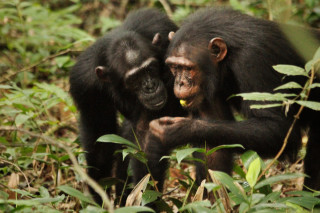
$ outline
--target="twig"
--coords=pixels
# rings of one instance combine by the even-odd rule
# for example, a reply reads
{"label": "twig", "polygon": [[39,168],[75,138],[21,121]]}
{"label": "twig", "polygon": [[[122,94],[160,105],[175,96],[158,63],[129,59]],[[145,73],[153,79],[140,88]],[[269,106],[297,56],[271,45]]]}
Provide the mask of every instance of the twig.
{"label": "twig", "polygon": [[162,5],[166,12],[169,17],[172,18],[173,14],[173,12],[169,3],[167,0],[159,0],[159,1]]}
{"label": "twig", "polygon": [[105,206],[108,210],[111,213],[115,212],[114,211],[113,207],[106,193],[105,192],[97,182],[90,177],[88,175],[86,172],[84,172],[78,163],[76,158],[68,146],[64,145],[62,141],[58,142],[47,136],[44,136],[39,134],[33,133],[27,130],[19,128],[13,127],[0,126],[0,131],[17,131],[30,135],[30,136],[39,138],[45,141],[41,144],[48,144],[56,146],[65,150],[69,156],[74,168],[84,181],[88,183],[101,197]]}
{"label": "twig", "polygon": [[[294,119],[289,129],[283,142],[283,144],[280,150],[273,160],[272,160],[262,172],[258,178],[257,181],[259,181],[271,167],[279,158],[283,152],[286,147],[290,135],[295,125],[301,114],[304,107],[305,106],[301,105],[298,112],[297,113],[294,117]],[[311,89],[310,86],[311,85],[312,85],[315,74],[314,65],[311,70],[311,75],[309,83],[307,84],[308,86],[304,88],[308,88],[306,96],[303,100],[307,100],[310,94]]]}
{"label": "twig", "polygon": [[21,173],[24,177],[27,183],[28,187],[28,191],[30,192],[30,185],[27,177],[24,173],[20,168],[20,167],[13,163],[9,161],[2,159],[0,159],[0,161],[4,162],[5,163],[9,164],[15,167],[20,171],[18,172],[22,172]]}
{"label": "twig", "polygon": [[19,73],[27,71],[39,65],[40,64],[41,64],[58,56],[63,55],[72,51],[71,49],[66,49],[66,50],[59,52],[53,55],[47,56],[49,57],[44,58],[38,62],[29,66],[18,71],[11,74],[6,75],[8,76],[3,77],[3,78],[0,82],[1,83],[8,80],[9,79],[13,76],[17,75]]}

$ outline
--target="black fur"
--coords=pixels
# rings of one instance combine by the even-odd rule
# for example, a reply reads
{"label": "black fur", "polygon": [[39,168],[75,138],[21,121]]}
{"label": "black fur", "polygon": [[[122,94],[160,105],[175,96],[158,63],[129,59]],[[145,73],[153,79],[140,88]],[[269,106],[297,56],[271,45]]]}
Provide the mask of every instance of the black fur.
{"label": "black fur", "polygon": [[[97,138],[106,134],[115,134],[119,133],[129,139],[135,141],[132,133],[133,129],[138,136],[139,142],[143,144],[144,135],[148,129],[148,124],[151,120],[162,116],[169,115],[175,116],[184,114],[180,106],[178,101],[172,93],[172,83],[173,79],[163,61],[164,55],[169,42],[167,36],[169,32],[177,30],[176,25],[164,14],[154,9],[143,9],[129,14],[122,26],[110,32],[98,40],[83,53],[79,57],[77,62],[70,74],[70,92],[80,112],[80,139],[86,154],[89,175],[98,182],[103,178],[112,176],[113,163],[119,158],[114,156],[114,151],[120,147],[113,144],[100,143],[96,143]],[[159,88],[164,94],[167,89],[168,95],[165,105],[159,109],[150,109],[146,107],[148,103],[153,101],[149,96],[154,94],[149,92],[145,93],[141,92],[143,90],[140,82],[143,77],[148,83],[156,81]],[[131,85],[127,85],[125,73],[139,64],[151,56],[158,60],[153,74],[147,71],[139,71],[140,77]],[[118,161],[116,171],[118,178],[122,179],[126,179],[127,162]],[[135,182],[146,173],[138,171],[145,166],[140,165],[133,168],[134,172]],[[127,119],[124,125],[120,130],[117,120],[117,110]],[[138,51],[140,57],[132,59],[125,55],[131,50]],[[156,33],[160,33],[160,41],[153,45],[152,41]],[[93,192],[96,201],[101,201],[98,195]],[[117,187],[118,195],[121,191],[121,187]],[[97,71],[97,67],[104,68]],[[142,96],[143,100],[137,97]]]}
{"label": "black fur", "polygon": [[[168,150],[188,143],[198,146],[203,146],[205,141],[209,147],[225,144],[242,144],[247,150],[251,149],[256,151],[264,157],[274,157],[280,149],[299,106],[291,106],[287,116],[282,108],[250,109],[250,105],[257,102],[245,101],[239,98],[228,98],[234,94],[252,92],[273,92],[273,89],[290,80],[298,81],[303,85],[307,78],[285,78],[273,69],[272,65],[289,64],[304,67],[305,61],[289,41],[276,23],[251,17],[232,10],[205,9],[195,13],[186,20],[175,34],[168,49],[168,56],[174,56],[181,46],[187,48],[184,57],[196,63],[199,67],[203,80],[201,85],[201,91],[206,94],[201,106],[207,106],[207,109],[199,108],[191,111],[193,118],[184,120],[164,127],[163,143],[152,149],[159,149]],[[317,164],[318,158],[316,153],[320,151],[320,112],[305,109],[290,136],[284,155],[294,160],[297,154],[301,139],[300,129],[309,126],[310,130],[307,154],[305,161],[305,172],[312,178],[306,178],[305,185],[320,190],[320,171]],[[211,60],[208,48],[209,40],[219,37],[225,41],[228,51],[226,57],[215,66]],[[231,156],[224,155],[227,160],[213,163],[213,169],[230,170]],[[230,115],[234,109],[245,116],[246,120],[236,123]],[[311,93],[310,99],[320,101],[320,89],[314,89]],[[223,109],[219,119],[207,112],[215,112],[219,108]],[[309,55],[303,57],[310,58],[317,49],[317,45],[308,50]],[[303,30],[300,28],[296,29],[290,26],[283,26],[294,35],[295,30]],[[320,39],[319,32],[309,30]],[[315,80],[319,82],[319,77]],[[227,154],[231,152],[229,148]]]}

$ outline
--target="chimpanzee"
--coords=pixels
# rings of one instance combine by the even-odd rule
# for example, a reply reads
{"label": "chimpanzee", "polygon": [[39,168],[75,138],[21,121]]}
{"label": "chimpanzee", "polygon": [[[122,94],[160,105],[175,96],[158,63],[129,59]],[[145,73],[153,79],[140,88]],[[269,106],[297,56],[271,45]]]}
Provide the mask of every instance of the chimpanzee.
{"label": "chimpanzee", "polygon": [[[168,49],[166,62],[175,78],[174,87],[174,94],[183,101],[185,107],[192,114],[192,118],[164,117],[151,122],[150,127],[153,137],[158,137],[162,143],[158,144],[151,144],[147,148],[148,152],[152,154],[154,149],[168,150],[188,143],[197,146],[206,144],[211,147],[224,144],[242,144],[245,148],[254,150],[264,157],[273,157],[280,150],[284,139],[296,113],[298,106],[291,106],[286,116],[282,108],[250,109],[251,101],[243,101],[239,98],[229,98],[234,94],[252,92],[273,92],[273,89],[289,80],[274,70],[271,66],[281,64],[289,64],[304,67],[305,60],[288,40],[281,29],[280,25],[273,22],[254,18],[229,9],[210,9],[201,10],[188,17],[176,33],[171,32],[168,36],[172,39]],[[295,157],[301,140],[300,129],[308,125],[310,129],[305,164],[305,173],[311,177],[306,179],[305,184],[309,187],[320,190],[320,173],[317,154],[320,150],[320,112],[305,109],[303,114],[296,124],[289,138],[285,153],[292,161]],[[230,171],[231,154],[229,149],[218,154],[218,159],[213,158],[209,159],[209,168]],[[235,122],[232,115],[233,110],[243,113],[246,120]],[[311,90],[311,99],[320,101],[320,90]],[[294,77],[289,79],[303,83],[307,80]],[[308,50],[311,56],[316,51],[317,45],[313,49]],[[309,30],[315,34],[319,40],[320,32]],[[286,30],[294,30],[293,26],[286,26]],[[315,80],[319,83],[319,77]]]}
{"label": "chimpanzee", "polygon": [[[70,74],[70,92],[80,112],[80,140],[85,151],[89,175],[98,182],[103,178],[112,176],[113,164],[115,160],[117,165],[116,171],[117,177],[124,179],[126,176],[127,162],[117,161],[113,154],[118,147],[114,144],[104,143],[96,143],[97,138],[105,134],[118,133],[133,140],[132,128],[142,143],[150,121],[163,116],[183,116],[184,112],[173,92],[173,78],[164,62],[164,56],[169,43],[167,35],[171,31],[177,30],[177,26],[163,13],[155,9],[141,9],[129,14],[122,26],[110,32],[98,40],[83,53],[79,57]],[[126,118],[125,127],[120,128],[117,122],[117,110]],[[135,182],[141,175],[140,166],[135,167]],[[100,201],[99,196],[92,191],[96,201]],[[121,188],[117,187],[117,193],[121,192]]]}

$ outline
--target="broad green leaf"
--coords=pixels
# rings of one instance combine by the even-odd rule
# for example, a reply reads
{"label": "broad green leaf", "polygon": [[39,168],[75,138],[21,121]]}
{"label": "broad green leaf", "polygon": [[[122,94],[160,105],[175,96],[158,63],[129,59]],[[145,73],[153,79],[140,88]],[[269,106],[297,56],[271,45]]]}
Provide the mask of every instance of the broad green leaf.
{"label": "broad green leaf", "polygon": [[36,197],[34,195],[29,192],[25,191],[26,190],[16,189],[10,189],[10,190],[19,194],[23,196],[20,197],[28,196],[33,197]]}
{"label": "broad green leaf", "polygon": [[155,212],[155,211],[148,207],[140,206],[128,206],[130,207],[125,207],[119,208],[114,211],[116,213],[130,213],[145,212]]}
{"label": "broad green leaf", "polygon": [[129,146],[127,147],[131,147],[137,150],[139,150],[138,146],[132,142],[124,138],[114,134],[108,134],[103,136],[102,136],[97,139],[98,143],[99,142],[114,143]]}
{"label": "broad green leaf", "polygon": [[209,151],[206,152],[207,157],[209,155],[210,155],[218,150],[228,148],[240,148],[244,149],[244,147],[240,144],[233,144],[229,145],[221,145],[209,150]]}
{"label": "broad green leaf", "polygon": [[303,88],[301,85],[295,82],[289,82],[276,88],[273,90],[288,89],[299,89]]}
{"label": "broad green leaf", "polygon": [[316,51],[313,57],[313,59],[319,60],[320,58],[320,46]]}
{"label": "broad green leaf", "polygon": [[108,213],[107,211],[100,207],[92,206],[93,205],[88,205],[87,207],[81,210],[80,209],[80,213]]}
{"label": "broad green leaf", "polygon": [[64,67],[62,66],[65,65],[69,60],[70,62],[70,56],[58,56],[60,57],[56,57],[55,60],[57,64],[58,67],[60,68]]}
{"label": "broad green leaf", "polygon": [[31,115],[20,114],[15,118],[15,122],[16,126],[19,126],[23,124],[29,119],[33,116]]}
{"label": "broad green leaf", "polygon": [[320,102],[310,101],[296,101],[297,103],[305,107],[318,111],[320,111]]}
{"label": "broad green leaf", "polygon": [[305,64],[305,70],[309,73],[312,68],[312,67],[317,60],[315,59],[313,59],[309,61]]}
{"label": "broad green leaf", "polygon": [[231,177],[227,174],[223,172],[218,171],[214,171],[210,170],[209,171],[210,176],[214,176],[217,179],[225,186],[239,199],[243,202],[247,202],[246,198],[237,186],[234,184],[233,179],[232,177]]}
{"label": "broad green leaf", "polygon": [[259,155],[254,151],[250,150],[248,151],[247,151],[240,156],[240,157],[245,168],[248,170],[249,166],[251,163],[252,162],[257,158],[259,158]]}
{"label": "broad green leaf", "polygon": [[214,183],[208,182],[210,183],[205,183],[205,185],[204,185],[206,189],[210,192],[213,192],[211,191],[215,192],[217,190],[221,188],[222,187]]}
{"label": "broad green leaf", "polygon": [[152,202],[156,200],[160,197],[161,197],[162,193],[155,191],[151,190],[147,190],[143,193],[142,198],[142,206],[146,206],[145,205]]}
{"label": "broad green leaf", "polygon": [[13,87],[9,85],[0,85],[0,89],[12,89]]}
{"label": "broad green leaf", "polygon": [[306,176],[303,174],[295,173],[293,174],[284,174],[270,177],[264,180],[263,180],[256,184],[254,188],[257,189],[258,189],[266,185],[273,184],[286,180],[300,178],[298,177],[302,177]]}
{"label": "broad green leaf", "polygon": [[186,149],[179,150],[176,152],[176,156],[178,164],[180,164],[183,159],[190,155],[194,152],[199,151],[203,151],[203,149],[201,148],[188,148]]}
{"label": "broad green leaf", "polygon": [[310,210],[314,208],[315,205],[320,204],[320,199],[315,197],[291,197],[287,199],[284,199],[288,202],[290,202],[306,208]]}
{"label": "broad green leaf", "polygon": [[308,74],[305,70],[305,69],[302,68],[297,66],[291,65],[276,65],[272,67],[278,72],[282,74],[284,74],[290,76],[308,76]]}
{"label": "broad green leaf", "polygon": [[257,179],[261,170],[261,167],[260,160],[261,159],[257,158],[249,165],[249,167],[248,171],[246,175],[246,179],[249,184],[252,188],[254,187],[257,181]]}
{"label": "broad green leaf", "polygon": [[320,87],[320,83],[313,83],[312,86],[311,84],[309,88],[313,89],[314,88]]}
{"label": "broad green leaf", "polygon": [[[289,208],[284,204],[278,203],[260,203],[262,204],[255,205],[255,206],[251,208],[252,212],[262,213],[279,212],[275,210],[284,209],[285,209]],[[285,211],[281,210],[283,211],[278,211],[281,212],[283,213],[287,211]]]}
{"label": "broad green leaf", "polygon": [[254,92],[250,93],[241,93],[234,96],[239,96],[243,97],[244,100],[262,101],[286,101],[288,97],[295,97],[296,95],[297,94],[292,94],[278,93],[272,94],[274,93],[265,93],[257,92]]}
{"label": "broad green leaf", "polygon": [[59,186],[58,189],[59,189],[67,194],[77,198],[81,201],[95,205],[97,205],[94,201],[87,196],[86,196],[81,192],[71,187],[66,185],[61,185],[63,186]]}
{"label": "broad green leaf", "polygon": [[[203,201],[198,201],[191,203],[190,203],[179,209],[179,212],[182,212],[186,210],[191,210],[193,209],[197,211],[191,211],[192,212],[211,212],[210,209],[206,208],[205,209],[205,210],[200,207],[211,207],[211,204],[209,200],[205,200]],[[202,211],[198,211],[201,208]]]}
{"label": "broad green leaf", "polygon": [[45,187],[41,186],[39,189],[40,195],[42,198],[49,198],[50,196],[49,192],[48,191]]}
{"label": "broad green leaf", "polygon": [[4,204],[7,203],[16,205],[21,206],[19,205],[34,206],[44,203],[53,203],[60,202],[66,197],[63,195],[52,198],[35,198],[27,200],[10,200],[12,199],[6,200],[0,199],[0,204]]}

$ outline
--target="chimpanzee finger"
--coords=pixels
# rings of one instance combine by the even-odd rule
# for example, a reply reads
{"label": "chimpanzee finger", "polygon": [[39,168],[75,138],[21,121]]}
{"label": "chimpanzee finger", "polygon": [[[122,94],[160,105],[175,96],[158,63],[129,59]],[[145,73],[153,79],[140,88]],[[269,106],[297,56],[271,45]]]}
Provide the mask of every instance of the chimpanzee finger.
{"label": "chimpanzee finger", "polygon": [[161,138],[164,133],[164,129],[162,125],[160,125],[159,120],[160,119],[158,119],[151,121],[149,124],[149,131],[154,135],[159,138]]}

